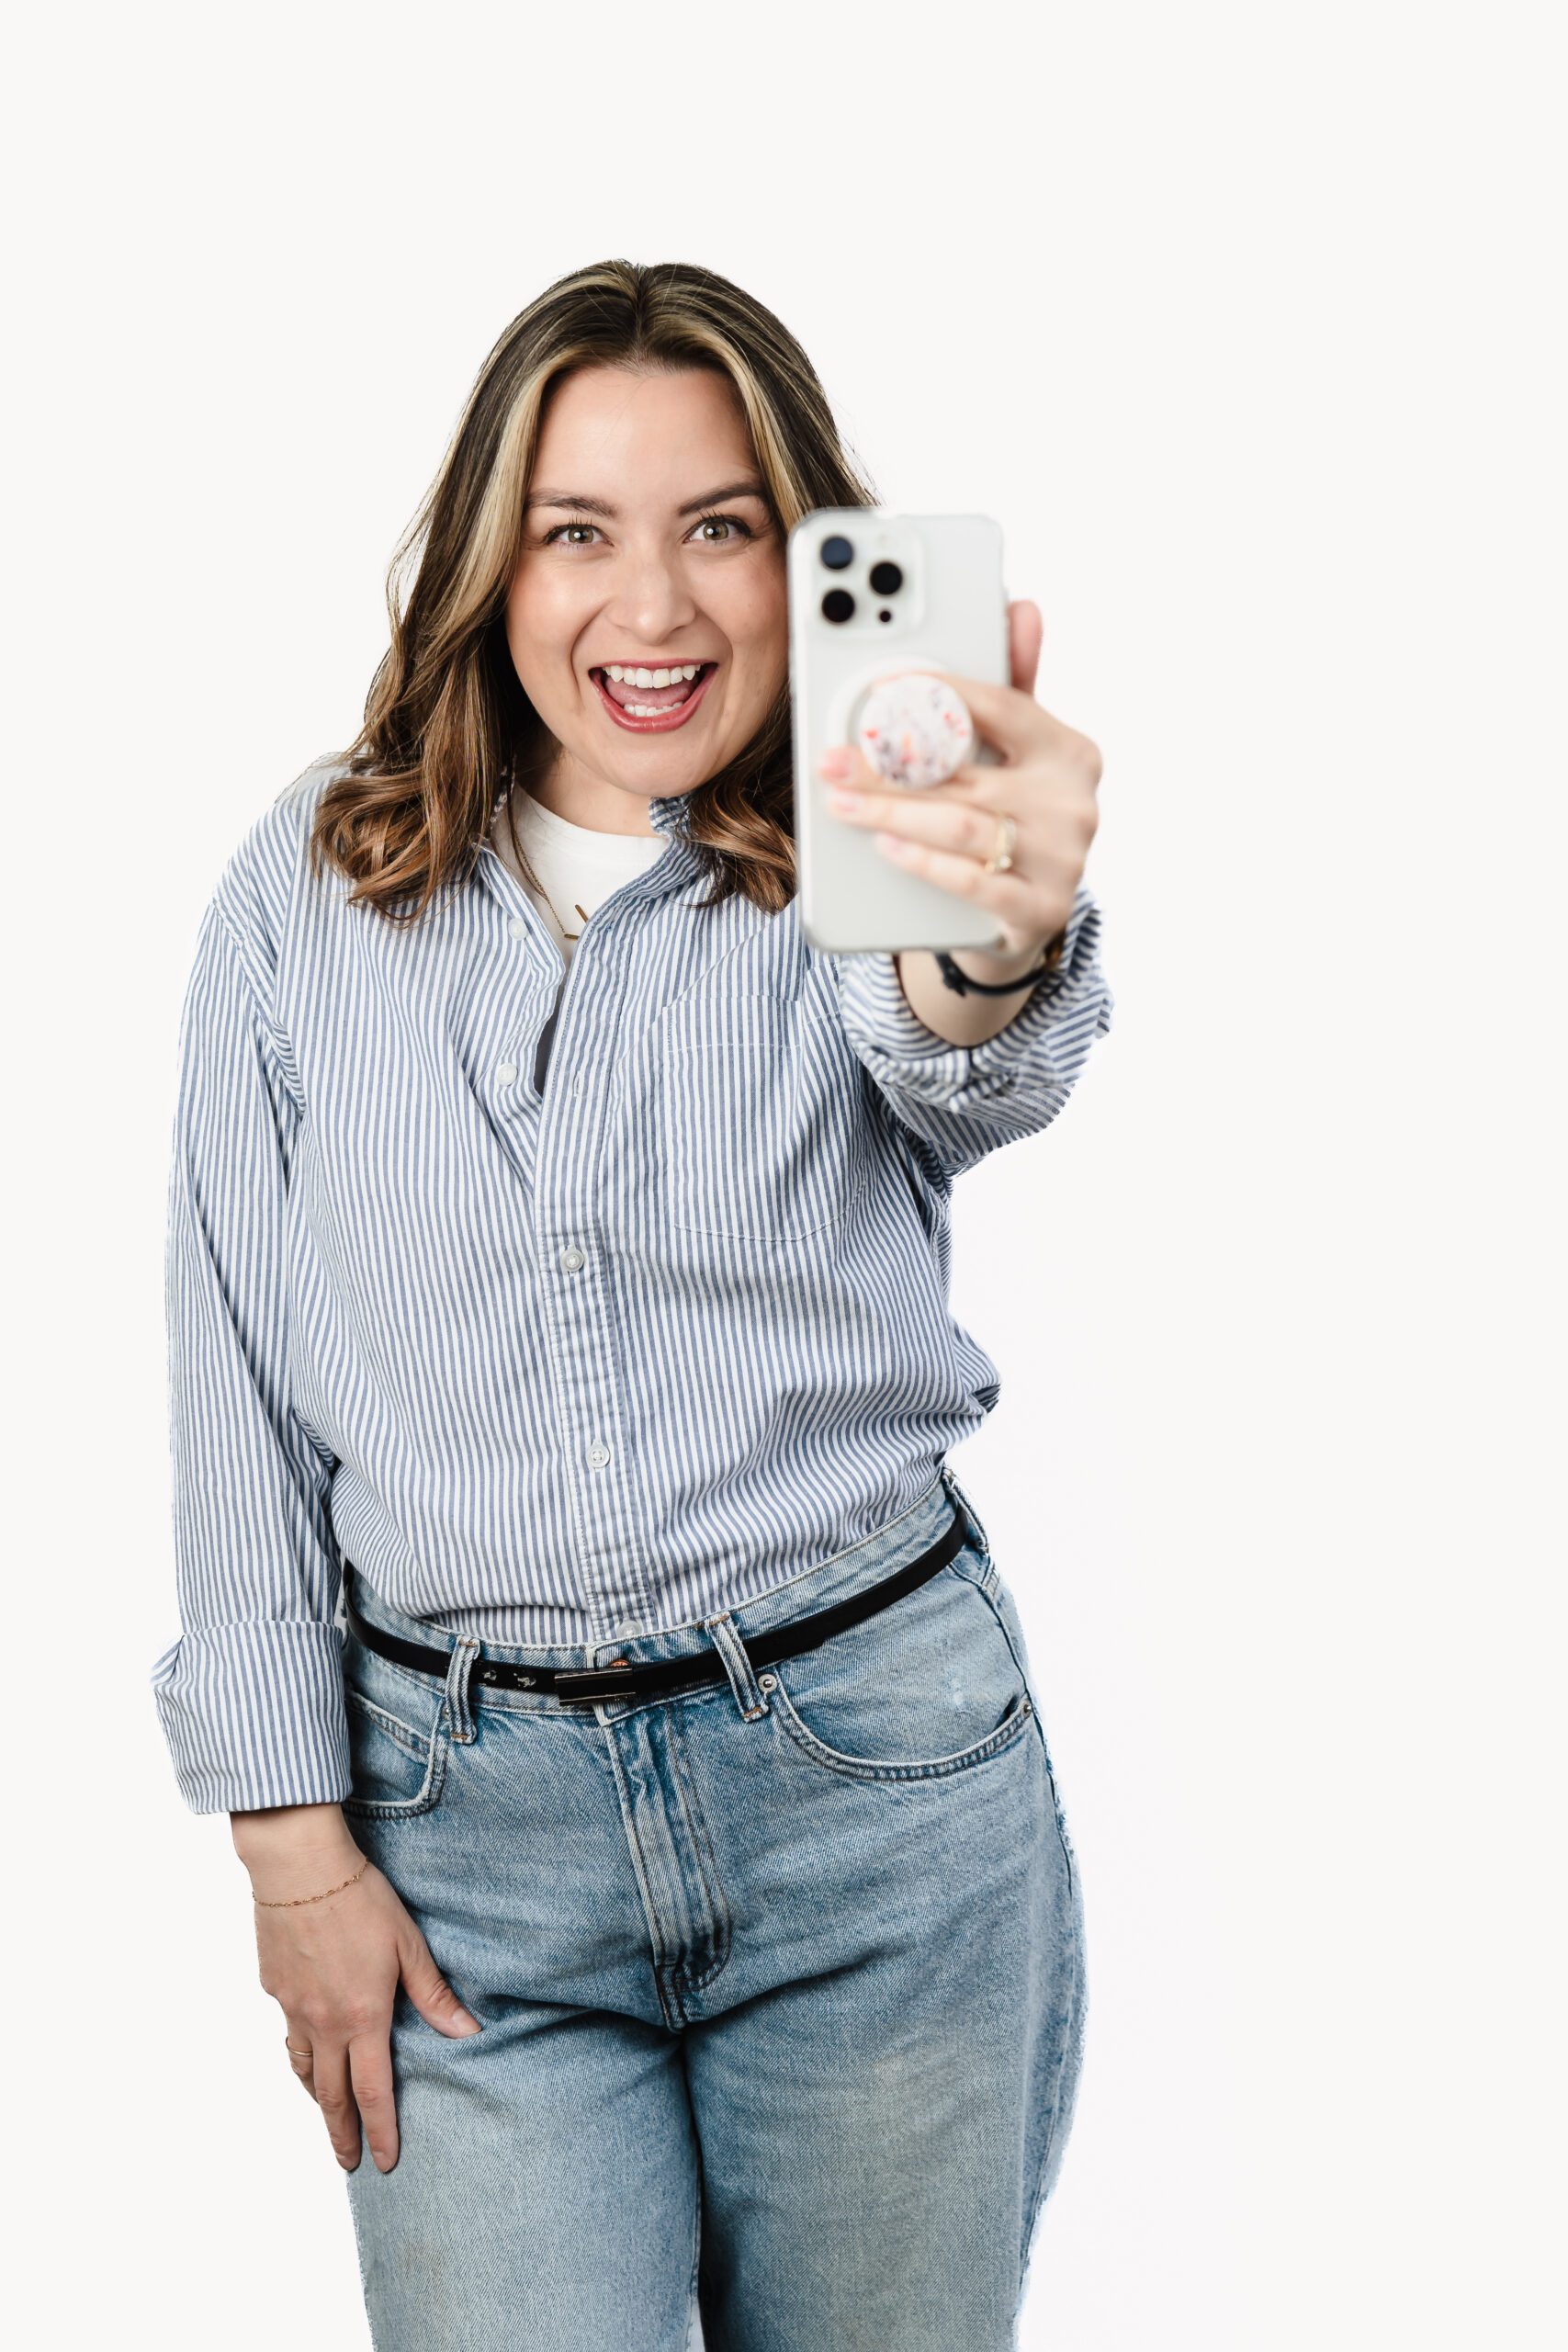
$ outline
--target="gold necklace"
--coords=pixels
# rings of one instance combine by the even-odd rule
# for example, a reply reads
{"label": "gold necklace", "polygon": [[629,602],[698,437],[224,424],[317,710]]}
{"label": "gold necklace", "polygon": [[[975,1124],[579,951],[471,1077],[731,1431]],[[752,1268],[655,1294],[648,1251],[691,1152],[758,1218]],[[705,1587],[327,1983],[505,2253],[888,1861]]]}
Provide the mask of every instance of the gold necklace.
{"label": "gold necklace", "polygon": [[[568,933],[554,907],[554,903],[544,891],[541,884],[540,894],[544,897],[565,938],[574,942],[581,934]],[[581,919],[584,925],[589,919],[587,912],[579,902],[574,902],[574,910]]]}

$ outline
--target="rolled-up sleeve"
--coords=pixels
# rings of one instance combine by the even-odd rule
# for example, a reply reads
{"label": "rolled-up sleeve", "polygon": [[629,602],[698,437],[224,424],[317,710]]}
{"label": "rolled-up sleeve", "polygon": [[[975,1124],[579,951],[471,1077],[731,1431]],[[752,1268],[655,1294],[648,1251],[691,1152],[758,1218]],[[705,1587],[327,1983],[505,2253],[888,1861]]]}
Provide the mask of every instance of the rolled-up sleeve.
{"label": "rolled-up sleeve", "polygon": [[832,954],[841,1023],[849,1043],[898,1120],[929,1148],[949,1177],[958,1174],[994,1149],[1043,1129],[1062,1109],[1096,1038],[1110,1030],[1114,1001],[1100,965],[1100,909],[1087,887],[1079,886],[1056,972],[1033,987],[1012,1019],[995,1035],[973,1046],[953,1046],[930,1030],[907,1001],[893,953]]}
{"label": "rolled-up sleeve", "polygon": [[351,1789],[337,1607],[342,1574],[326,1509],[333,1464],[291,1411],[288,1391],[287,1198],[299,1114],[235,933],[217,897],[205,913],[181,1016],[177,1100],[169,1187],[165,1272],[173,1516],[180,1635],[153,1663],[151,1681],[182,1795],[197,1814],[339,1800]]}

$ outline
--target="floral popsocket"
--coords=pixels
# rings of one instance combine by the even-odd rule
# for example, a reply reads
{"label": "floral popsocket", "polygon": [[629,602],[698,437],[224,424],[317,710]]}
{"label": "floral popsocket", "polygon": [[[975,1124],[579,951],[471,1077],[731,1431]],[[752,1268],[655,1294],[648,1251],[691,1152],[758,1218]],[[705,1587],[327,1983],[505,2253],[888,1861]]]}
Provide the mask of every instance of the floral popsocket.
{"label": "floral popsocket", "polygon": [[976,740],[971,715],[961,696],[942,680],[928,673],[907,672],[884,680],[868,694],[860,713],[856,739],[869,763],[887,781],[912,788],[930,787],[946,780],[975,752]]}

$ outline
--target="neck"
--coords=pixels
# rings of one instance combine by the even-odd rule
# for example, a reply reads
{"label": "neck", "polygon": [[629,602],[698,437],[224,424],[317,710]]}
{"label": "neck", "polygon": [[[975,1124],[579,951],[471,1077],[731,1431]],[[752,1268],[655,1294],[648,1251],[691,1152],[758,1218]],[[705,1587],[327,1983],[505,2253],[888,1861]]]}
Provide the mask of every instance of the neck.
{"label": "neck", "polygon": [[598,832],[644,839],[653,838],[655,830],[648,819],[648,796],[635,794],[578,767],[563,753],[540,773],[523,778],[525,788],[538,804],[569,822]]}

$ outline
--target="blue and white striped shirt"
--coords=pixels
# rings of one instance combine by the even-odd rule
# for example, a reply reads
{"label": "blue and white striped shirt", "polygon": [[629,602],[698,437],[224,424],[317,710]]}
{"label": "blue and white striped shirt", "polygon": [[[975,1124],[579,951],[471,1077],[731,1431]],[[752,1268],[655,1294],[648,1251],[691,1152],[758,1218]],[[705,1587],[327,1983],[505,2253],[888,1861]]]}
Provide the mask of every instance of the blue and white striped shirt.
{"label": "blue and white striped shirt", "polygon": [[602,900],[568,966],[523,885],[487,840],[471,877],[406,927],[346,903],[346,880],[311,875],[305,853],[315,800],[333,768],[318,763],[256,819],[225,865],[202,922],[181,1018],[166,1261],[174,1530],[181,1635],[155,1660],[151,1679],[182,1793],[196,1813],[340,1800],[351,1787],[341,1674],[343,1555],[401,1611],[515,1644],[582,1645],[683,1623],[770,1589],[908,1509],[998,1399],[998,1369],[948,1307],[951,1180],[992,1149],[1043,1128],[1060,1109],[1113,1004],[1099,963],[1099,907],[1080,888],[1061,966],[995,1038],[967,1048],[937,1038],[906,1003],[891,955],[828,956],[805,940],[795,905],[770,917],[739,898],[705,910],[708,884],[678,796],[648,804],[664,853]]}

